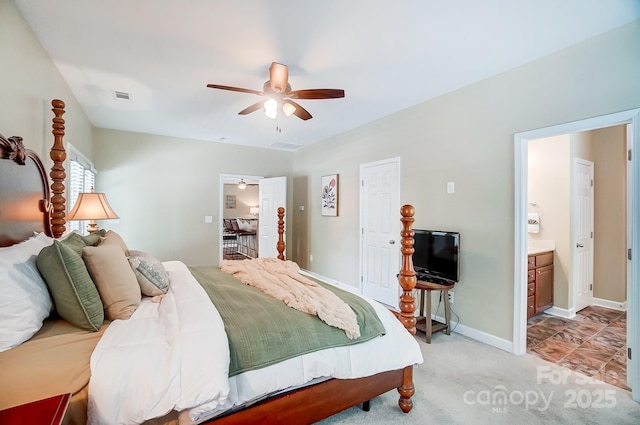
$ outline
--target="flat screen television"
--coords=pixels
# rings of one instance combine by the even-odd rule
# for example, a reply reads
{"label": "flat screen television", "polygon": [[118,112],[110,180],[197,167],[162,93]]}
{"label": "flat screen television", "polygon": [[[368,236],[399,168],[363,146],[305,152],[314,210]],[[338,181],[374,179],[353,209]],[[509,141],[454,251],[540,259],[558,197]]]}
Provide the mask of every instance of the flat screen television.
{"label": "flat screen television", "polygon": [[441,283],[458,282],[460,277],[459,261],[460,236],[459,232],[414,229],[414,245],[413,264],[419,280],[431,281],[435,283]]}

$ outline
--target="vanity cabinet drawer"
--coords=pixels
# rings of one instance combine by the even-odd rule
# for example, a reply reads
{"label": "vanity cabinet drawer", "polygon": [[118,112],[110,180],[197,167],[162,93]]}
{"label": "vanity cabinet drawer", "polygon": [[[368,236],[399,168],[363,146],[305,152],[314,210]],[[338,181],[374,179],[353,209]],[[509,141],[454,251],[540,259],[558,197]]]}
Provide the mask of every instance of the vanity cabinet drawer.
{"label": "vanity cabinet drawer", "polygon": [[535,314],[535,297],[533,296],[529,296],[527,299],[527,317],[529,318],[534,316]]}
{"label": "vanity cabinet drawer", "polygon": [[551,265],[553,264],[553,252],[548,252],[540,254],[539,254],[535,256],[535,266],[536,268]]}
{"label": "vanity cabinet drawer", "polygon": [[553,263],[554,255],[553,251],[528,255],[527,289],[527,318],[530,318],[553,306]]}

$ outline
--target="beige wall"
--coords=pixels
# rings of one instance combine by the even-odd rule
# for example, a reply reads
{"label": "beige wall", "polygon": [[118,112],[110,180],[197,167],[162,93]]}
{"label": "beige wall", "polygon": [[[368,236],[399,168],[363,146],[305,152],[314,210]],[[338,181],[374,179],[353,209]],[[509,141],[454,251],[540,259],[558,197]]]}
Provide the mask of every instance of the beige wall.
{"label": "beige wall", "polygon": [[226,208],[226,202],[224,205],[223,214],[223,218],[256,218],[250,214],[250,208],[253,207],[258,206],[259,202],[259,187],[256,185],[249,185],[244,189],[239,189],[237,184],[225,184],[223,190],[224,199],[226,199],[226,195],[232,195],[236,197],[236,208]]}
{"label": "beige wall", "polygon": [[597,160],[594,170],[594,188],[595,208],[594,231],[594,297],[617,302],[622,302],[626,301],[626,190],[626,130],[625,125],[592,131]]}
{"label": "beige wall", "polygon": [[[462,324],[508,340],[512,340],[513,318],[514,235],[514,133],[640,107],[640,79],[636,77],[640,64],[640,21],[494,77],[400,112],[294,153],[294,205],[306,205],[305,211],[294,213],[293,244],[288,254],[313,271],[354,286],[358,286],[359,276],[358,246],[359,242],[359,164],[397,156],[401,157],[401,202],[416,206],[416,227],[441,227],[461,231],[461,282],[457,287],[454,308]],[[320,215],[320,176],[331,173],[340,173],[340,217],[329,219]],[[446,181],[455,181],[456,194],[446,194]],[[314,254],[314,262],[308,262],[308,253]]]}
{"label": "beige wall", "polygon": [[[163,260],[180,260],[189,265],[217,265],[219,256],[220,174],[261,175],[266,177],[289,176],[291,167],[291,153],[276,150],[242,147],[224,143],[208,142],[102,129],[94,129],[94,161],[99,172],[97,182],[99,189],[107,193],[111,205],[121,218],[119,223],[109,223],[108,227],[120,233],[131,248],[148,252]],[[214,217],[213,223],[208,224],[203,221],[206,214]]]}
{"label": "beige wall", "polygon": [[528,233],[529,240],[554,240],[556,247],[554,255],[554,306],[566,309],[569,308],[569,303],[571,268],[571,250],[570,235],[571,211],[570,206],[571,196],[570,155],[571,145],[570,134],[553,137],[528,141],[528,202],[535,202],[539,207],[529,207],[529,211],[539,211],[540,217],[540,233]]}
{"label": "beige wall", "polygon": [[51,165],[49,150],[53,142],[53,136],[51,132],[52,113],[51,100],[60,99],[66,103],[65,126],[65,141],[70,142],[87,156],[91,157],[91,125],[50,58],[24,20],[12,1],[8,0],[0,0],[0,57],[2,61],[0,68],[0,134],[6,137],[21,136],[26,147],[35,151],[43,160],[48,171]]}

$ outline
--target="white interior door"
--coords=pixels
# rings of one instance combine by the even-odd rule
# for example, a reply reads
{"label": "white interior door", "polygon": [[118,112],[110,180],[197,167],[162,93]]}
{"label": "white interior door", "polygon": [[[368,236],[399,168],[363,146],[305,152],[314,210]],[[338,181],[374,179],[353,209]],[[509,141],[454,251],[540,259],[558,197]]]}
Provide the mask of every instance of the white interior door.
{"label": "white interior door", "polygon": [[574,161],[574,200],[573,204],[574,212],[574,277],[573,281],[575,298],[574,305],[576,312],[592,304],[593,298],[593,244],[594,210],[593,187],[594,163],[577,157]]}
{"label": "white interior door", "polygon": [[361,181],[361,278],[363,294],[395,309],[398,308],[400,289],[397,277],[400,267],[400,222],[399,218],[400,204],[399,176],[400,166],[399,157],[398,158],[361,165],[360,171]]}
{"label": "white interior door", "polygon": [[275,177],[271,178],[264,178],[259,180],[259,204],[260,208],[259,212],[258,247],[258,257],[277,257],[278,253],[277,250],[278,232],[277,225],[278,219],[277,214],[277,210],[280,206],[285,208],[285,229],[287,224],[286,215],[286,190],[287,182],[286,177]]}

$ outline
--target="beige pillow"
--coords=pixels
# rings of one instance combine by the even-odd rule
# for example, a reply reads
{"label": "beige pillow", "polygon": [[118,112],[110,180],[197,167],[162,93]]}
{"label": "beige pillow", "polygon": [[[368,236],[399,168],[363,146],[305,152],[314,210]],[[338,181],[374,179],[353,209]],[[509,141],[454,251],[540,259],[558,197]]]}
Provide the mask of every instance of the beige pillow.
{"label": "beige pillow", "polygon": [[82,255],[91,276],[100,294],[106,313],[106,318],[111,320],[120,319],[128,319],[137,308],[141,301],[141,293],[137,280],[121,247],[115,244],[102,244],[96,247],[86,246]]}
{"label": "beige pillow", "polygon": [[100,245],[106,244],[107,245],[114,245],[119,247],[124,253],[126,256],[128,253],[128,248],[126,244],[120,235],[113,231],[109,229],[106,233]]}

